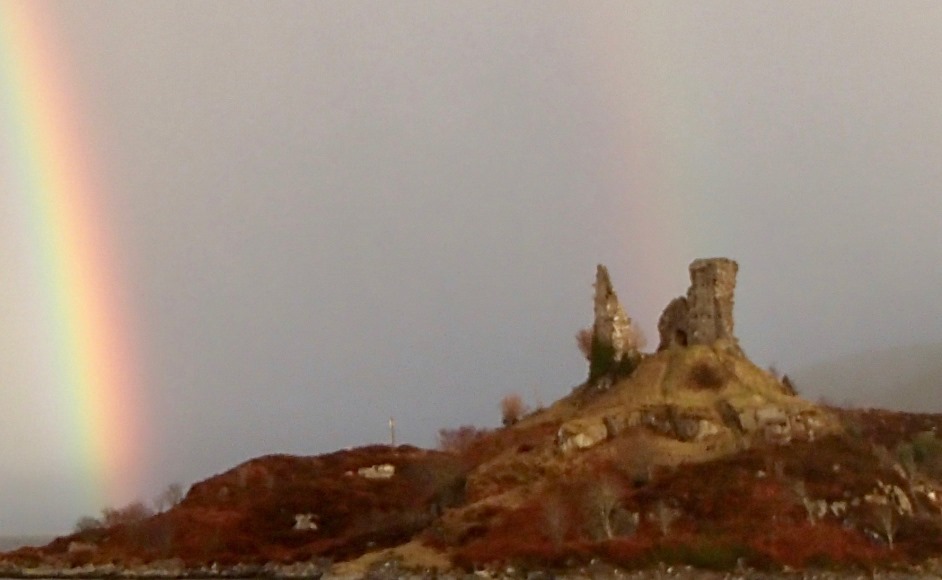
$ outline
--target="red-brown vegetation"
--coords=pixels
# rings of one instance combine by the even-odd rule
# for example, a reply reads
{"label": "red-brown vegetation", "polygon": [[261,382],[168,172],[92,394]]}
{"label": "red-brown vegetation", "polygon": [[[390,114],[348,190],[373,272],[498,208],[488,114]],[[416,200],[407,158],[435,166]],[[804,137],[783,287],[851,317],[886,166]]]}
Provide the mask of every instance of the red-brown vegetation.
{"label": "red-brown vegetation", "polygon": [[576,333],[575,337],[577,345],[580,351],[587,360],[591,360],[591,356],[593,337],[593,329],[590,327],[581,329]]}
{"label": "red-brown vegetation", "polygon": [[489,434],[489,430],[480,428],[470,425],[464,425],[455,429],[448,429],[444,428],[439,430],[438,435],[439,449],[443,451],[459,455],[463,455],[479,440],[485,437]]}
{"label": "red-brown vegetation", "polygon": [[[522,421],[507,429],[483,430],[467,427],[441,433],[443,453],[408,447],[371,446],[314,457],[275,455],[255,459],[193,486],[178,504],[155,516],[135,506],[104,512],[100,526],[84,528],[41,549],[20,549],[6,558],[28,566],[53,561],[69,566],[112,561],[151,561],[180,557],[186,564],[287,562],[325,557],[338,560],[417,539],[452,555],[454,564],[467,568],[510,563],[525,568],[567,567],[597,559],[634,569],[660,562],[693,564],[705,568],[730,568],[741,562],[759,568],[826,566],[869,568],[873,566],[924,560],[942,554],[942,517],[915,501],[915,515],[881,522],[871,504],[850,502],[872,493],[877,481],[911,490],[911,482],[895,461],[895,450],[914,444],[923,455],[934,453],[936,440],[925,434],[942,425],[942,416],[840,410],[849,434],[778,446],[757,447],[710,462],[655,467],[655,435],[629,431],[595,449],[572,456],[562,455],[553,444],[559,421]],[[386,463],[395,467],[395,477],[369,480],[357,470]],[[309,514],[317,529],[295,530],[295,516]],[[75,545],[95,545],[94,550],[74,549]],[[813,513],[823,501],[827,511]],[[829,511],[837,503],[844,511]]]}

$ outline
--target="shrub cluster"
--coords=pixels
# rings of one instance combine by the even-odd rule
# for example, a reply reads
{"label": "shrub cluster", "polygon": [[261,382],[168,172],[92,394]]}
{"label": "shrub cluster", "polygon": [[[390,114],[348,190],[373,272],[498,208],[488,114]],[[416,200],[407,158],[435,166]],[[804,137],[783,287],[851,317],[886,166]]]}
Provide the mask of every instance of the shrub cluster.
{"label": "shrub cluster", "polygon": [[690,377],[694,386],[700,389],[707,390],[719,390],[726,384],[726,377],[721,369],[717,368],[715,365],[705,361],[700,361],[693,365],[690,371]]}
{"label": "shrub cluster", "polygon": [[595,381],[606,376],[616,378],[627,377],[635,370],[640,362],[640,354],[636,352],[624,354],[620,360],[616,359],[614,347],[593,337],[589,357],[589,381]]}

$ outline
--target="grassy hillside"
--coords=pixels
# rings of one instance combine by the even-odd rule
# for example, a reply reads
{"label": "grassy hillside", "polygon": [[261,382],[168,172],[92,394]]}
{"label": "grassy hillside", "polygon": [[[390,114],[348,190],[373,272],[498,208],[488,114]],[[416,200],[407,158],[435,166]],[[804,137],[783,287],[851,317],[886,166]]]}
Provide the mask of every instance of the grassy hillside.
{"label": "grassy hillside", "polygon": [[513,565],[518,569],[564,568],[597,559],[632,569],[666,561],[722,569],[744,564],[760,568],[837,566],[867,569],[917,562],[942,555],[942,444],[933,434],[942,427],[942,416],[822,408],[791,394],[776,377],[750,363],[733,345],[677,348],[645,357],[631,376],[581,386],[557,402],[499,430],[464,429],[447,432],[443,451],[373,446],[314,457],[270,456],[254,459],[193,486],[182,502],[164,513],[61,537],[41,549],[22,548],[5,557],[19,566],[167,562],[183,565],[288,562],[318,560],[372,562],[393,559],[407,566],[467,569]]}

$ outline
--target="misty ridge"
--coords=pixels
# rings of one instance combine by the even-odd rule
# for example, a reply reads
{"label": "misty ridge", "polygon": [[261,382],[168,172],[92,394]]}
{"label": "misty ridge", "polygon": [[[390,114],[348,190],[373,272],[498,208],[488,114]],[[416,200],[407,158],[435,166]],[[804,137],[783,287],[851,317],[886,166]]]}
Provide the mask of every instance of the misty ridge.
{"label": "misty ridge", "polygon": [[4,535],[0,537],[0,552],[7,551],[26,546],[37,546],[45,544],[52,540],[55,536],[47,535]]}
{"label": "misty ridge", "polygon": [[832,403],[844,406],[877,407],[912,412],[937,412],[941,410],[937,394],[942,382],[942,342],[866,351],[825,360],[788,373],[802,392],[827,393],[823,398]]}

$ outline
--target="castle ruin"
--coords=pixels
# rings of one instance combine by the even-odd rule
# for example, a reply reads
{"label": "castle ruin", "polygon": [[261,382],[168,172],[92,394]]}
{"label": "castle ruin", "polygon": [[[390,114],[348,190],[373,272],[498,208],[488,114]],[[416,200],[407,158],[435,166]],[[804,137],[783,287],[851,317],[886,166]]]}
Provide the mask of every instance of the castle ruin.
{"label": "castle ruin", "polygon": [[612,285],[607,268],[603,265],[598,264],[595,286],[593,336],[593,341],[607,349],[611,349],[611,353],[615,362],[621,361],[628,352],[637,349],[632,340],[631,327],[631,322],[620,303]]}
{"label": "castle ruin", "polygon": [[718,340],[726,340],[736,344],[733,316],[734,293],[738,265],[735,261],[725,258],[696,259],[689,267],[691,283],[686,296],[673,299],[663,313],[658,324],[660,339],[658,350],[664,350],[671,346],[708,345]]}

